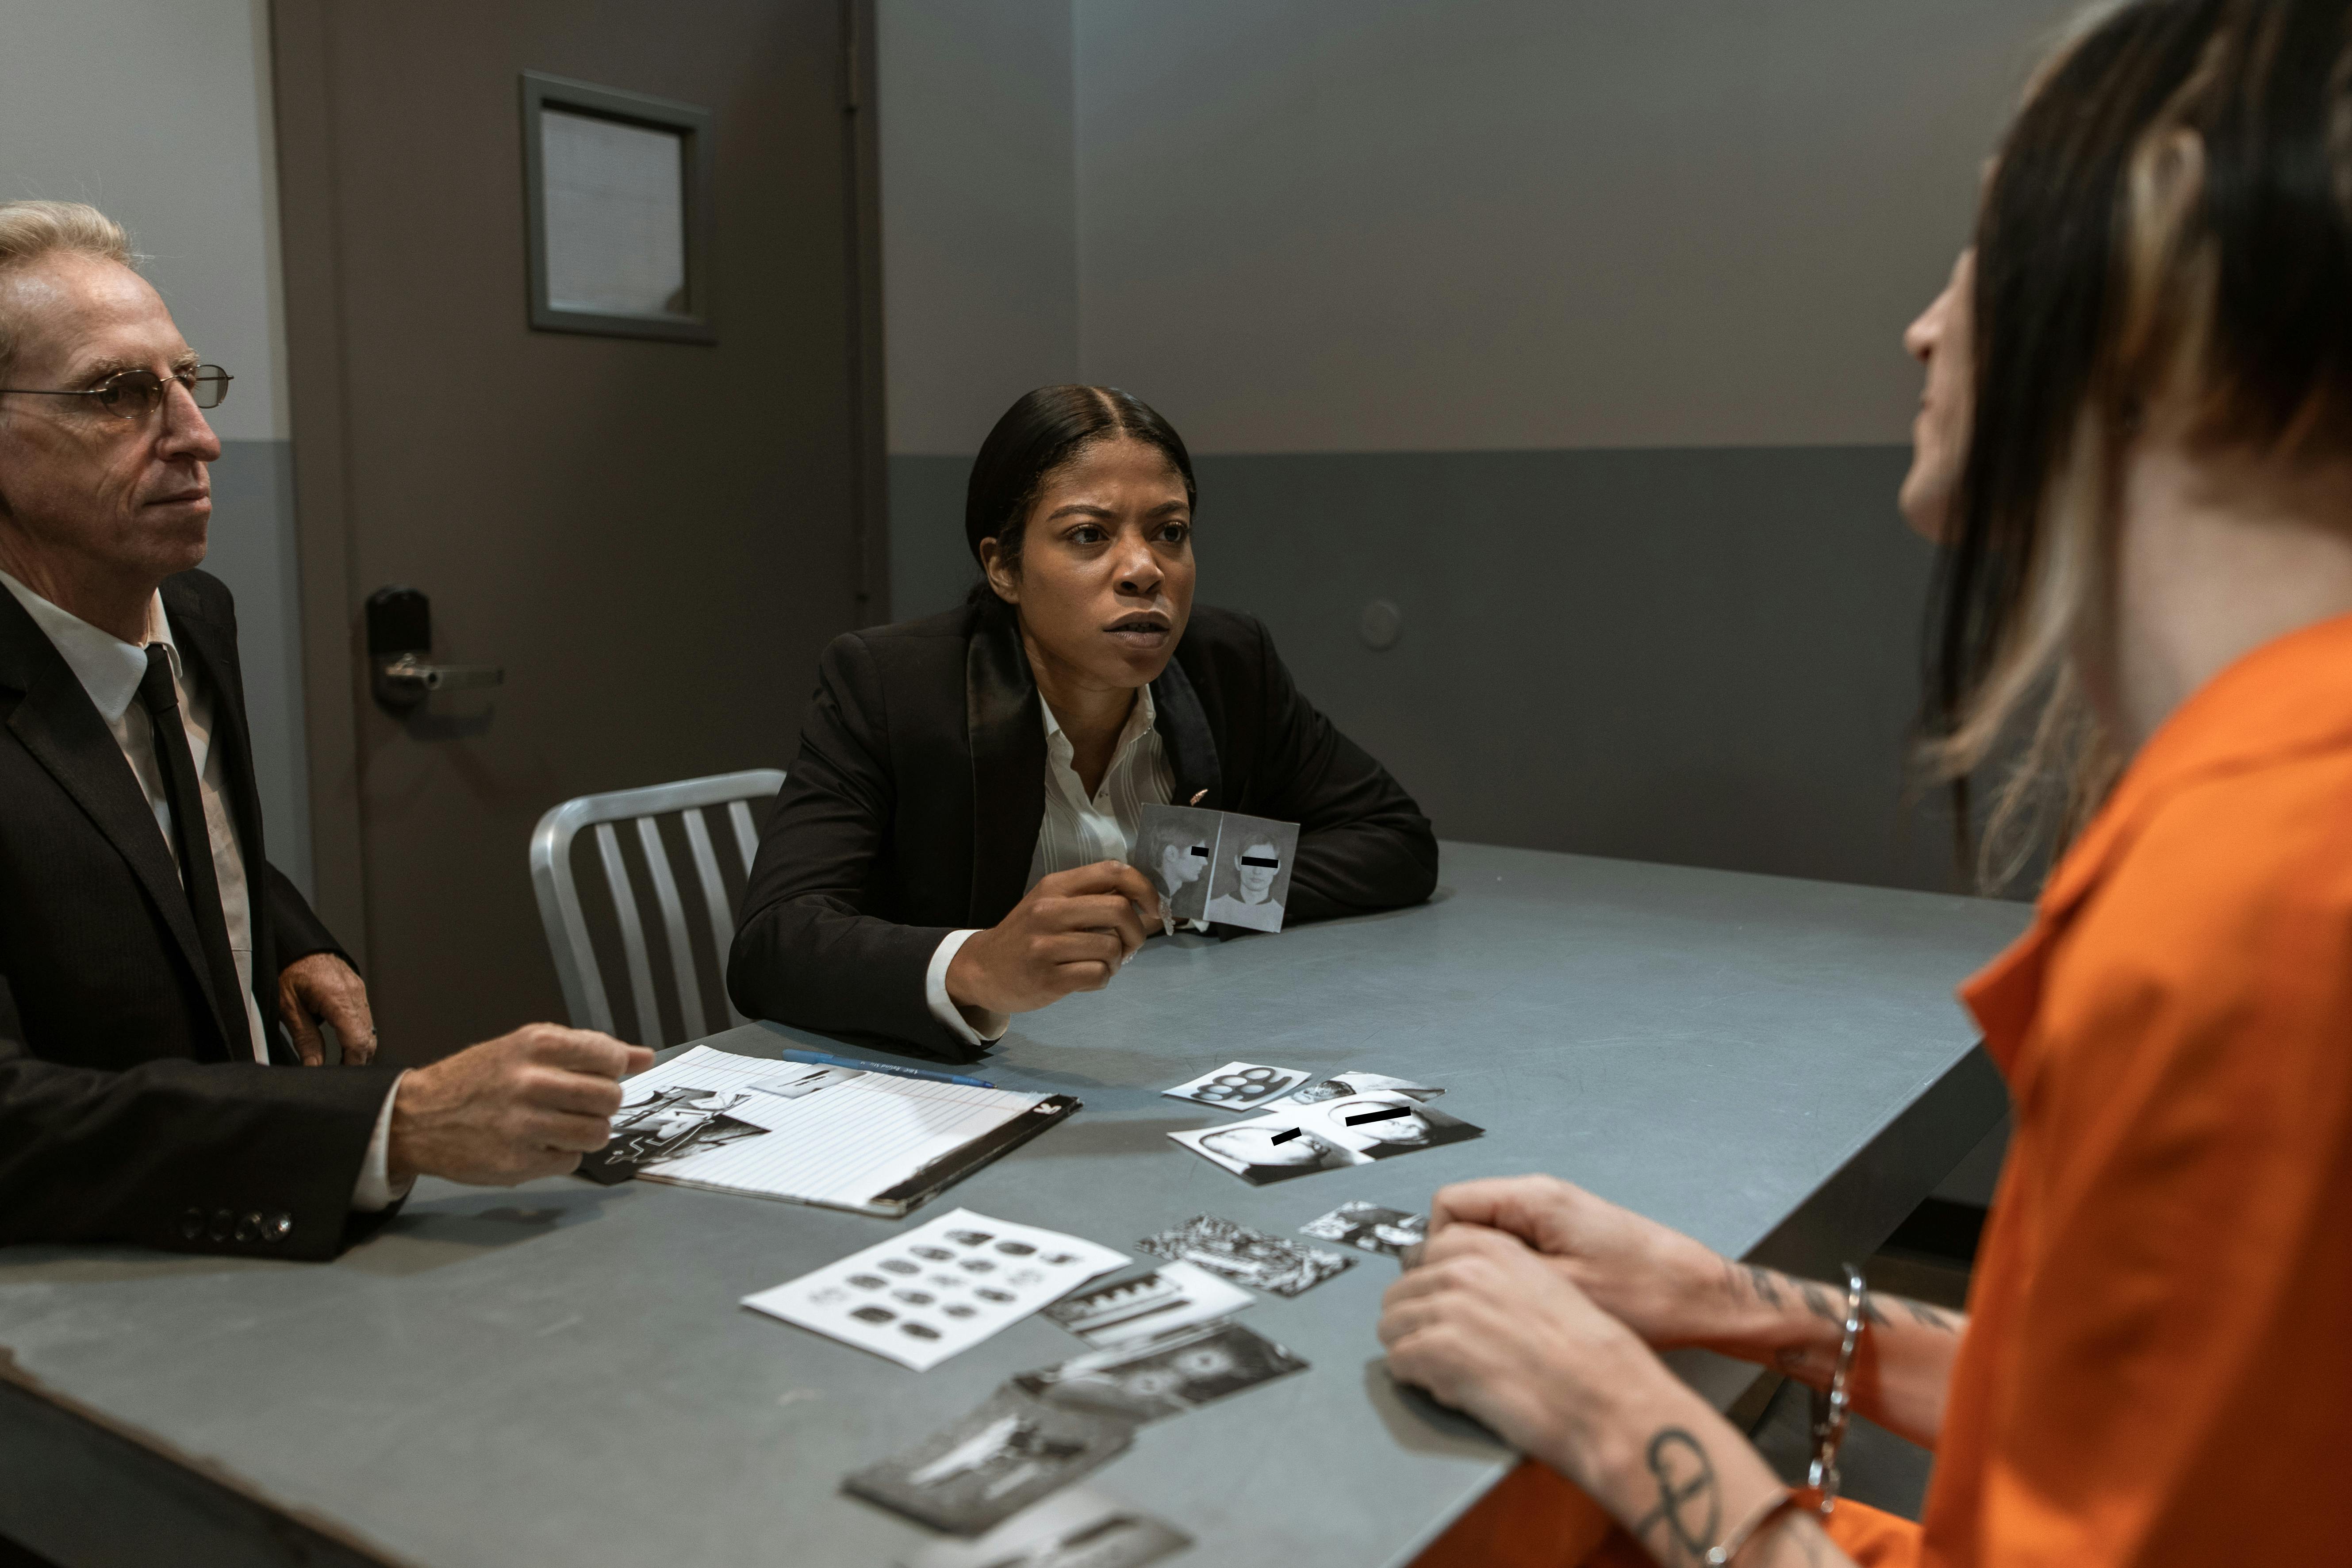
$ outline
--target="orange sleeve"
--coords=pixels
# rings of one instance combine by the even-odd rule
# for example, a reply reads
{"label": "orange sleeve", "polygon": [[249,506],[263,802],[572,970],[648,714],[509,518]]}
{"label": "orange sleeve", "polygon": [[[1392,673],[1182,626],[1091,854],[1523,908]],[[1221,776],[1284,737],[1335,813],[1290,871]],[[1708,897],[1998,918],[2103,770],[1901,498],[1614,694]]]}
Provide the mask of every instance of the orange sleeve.
{"label": "orange sleeve", "polygon": [[2316,762],[2188,789],[2162,806],[2052,950],[2039,1020],[2018,1074],[2019,1132],[2001,1203],[2020,1205],[2014,1285],[1996,1343],[1975,1562],[1991,1568],[2352,1561],[2352,768]]}

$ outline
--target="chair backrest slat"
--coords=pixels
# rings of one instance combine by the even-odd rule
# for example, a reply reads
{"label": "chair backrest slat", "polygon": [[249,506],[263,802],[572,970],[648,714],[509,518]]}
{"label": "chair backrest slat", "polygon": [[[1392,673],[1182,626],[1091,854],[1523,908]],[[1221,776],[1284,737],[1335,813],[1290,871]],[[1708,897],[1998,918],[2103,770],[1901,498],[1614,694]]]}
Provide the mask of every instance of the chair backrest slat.
{"label": "chair backrest slat", "polygon": [[[756,850],[758,835],[749,803],[774,797],[785,777],[780,770],[752,770],[569,800],[545,813],[533,835],[530,868],[549,942],[573,1025],[615,1033],[615,1020],[572,868],[572,846],[582,828],[592,828],[625,958],[640,1044],[663,1046],[661,1008],[645,924],[614,824],[633,822],[670,952],[669,974],[677,993],[679,1018],[688,1038],[703,1034],[710,1013],[703,997],[685,900],[657,817],[678,813],[714,949],[723,965],[734,931],[730,903],[705,809],[724,806],[747,877]],[[726,1013],[731,1024],[745,1022],[729,1001]]]}
{"label": "chair backrest slat", "polygon": [[612,896],[635,1008],[640,1043],[654,1044],[660,1040],[659,1011],[652,983],[649,954],[631,882],[612,823],[597,823],[593,833]]}
{"label": "chair backrest slat", "polygon": [[635,822],[669,946],[673,976],[677,988],[684,1038],[694,1039],[706,1034],[700,986],[680,896],[659,830],[658,818],[645,816]]}
{"label": "chair backrest slat", "polygon": [[747,879],[751,869],[757,847],[757,836],[747,803],[738,799],[730,805],[730,818],[740,847],[744,872]]}
{"label": "chair backrest slat", "polygon": [[[696,809],[683,812],[681,820],[707,910],[713,943],[723,971],[731,942],[734,923],[703,811]],[[739,1026],[747,1021],[734,1007],[730,994],[725,1000],[730,1024]]]}

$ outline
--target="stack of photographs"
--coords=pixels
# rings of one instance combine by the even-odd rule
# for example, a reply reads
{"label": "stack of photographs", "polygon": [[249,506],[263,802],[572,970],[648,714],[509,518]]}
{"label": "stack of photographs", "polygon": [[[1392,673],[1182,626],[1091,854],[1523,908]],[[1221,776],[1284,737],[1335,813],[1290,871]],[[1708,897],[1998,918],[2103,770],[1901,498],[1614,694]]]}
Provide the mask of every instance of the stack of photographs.
{"label": "stack of photographs", "polygon": [[1295,1297],[1350,1268],[1355,1259],[1322,1249],[1309,1247],[1221,1217],[1199,1215],[1182,1225],[1141,1239],[1136,1246],[1153,1256],[1192,1264],[1232,1281],[1287,1299]]}
{"label": "stack of photographs", "polygon": [[1351,1259],[1204,1215],[1138,1244],[1169,1261],[1145,1274],[1069,1294],[1045,1310],[1045,1315],[1092,1346],[1088,1353],[1015,1376],[966,1417],[896,1456],[845,1478],[844,1489],[946,1531],[985,1541],[931,1548],[908,1560],[907,1568],[1133,1568],[1191,1544],[1180,1531],[1101,1499],[1060,1490],[1127,1449],[1139,1429],[1307,1369],[1307,1363],[1286,1347],[1231,1320],[1255,1300],[1237,1282],[1290,1297],[1349,1267]]}
{"label": "stack of photographs", "polygon": [[1427,1215],[1378,1205],[1354,1200],[1300,1227],[1302,1234],[1334,1241],[1362,1250],[1402,1259],[1406,1251],[1426,1240]]}
{"label": "stack of photographs", "polygon": [[1417,1096],[1398,1090],[1381,1090],[1308,1103],[1292,1101],[1260,1116],[1222,1126],[1169,1133],[1169,1138],[1255,1185],[1264,1185],[1322,1171],[1360,1165],[1482,1136],[1483,1129],[1427,1107]]}

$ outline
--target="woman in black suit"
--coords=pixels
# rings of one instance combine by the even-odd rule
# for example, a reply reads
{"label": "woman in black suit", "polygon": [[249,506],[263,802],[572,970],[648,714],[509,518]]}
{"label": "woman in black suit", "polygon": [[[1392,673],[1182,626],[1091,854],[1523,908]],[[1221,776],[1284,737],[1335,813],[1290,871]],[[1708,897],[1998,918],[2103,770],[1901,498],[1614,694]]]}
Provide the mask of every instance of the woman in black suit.
{"label": "woman in black suit", "polygon": [[1028,393],[998,422],[976,458],[968,491],[966,535],[987,579],[962,608],[924,620],[841,636],[825,649],[801,745],[757,853],[729,966],[729,990],[742,1013],[823,1031],[967,1053],[1003,1033],[1008,1016],[1108,983],[1161,919],[1158,889],[1126,863],[1143,803],[1181,803],[1300,824],[1287,918],[1295,923],[1416,903],[1433,891],[1438,858],[1431,826],[1394,780],[1297,693],[1261,624],[1248,616],[1193,605],[1192,472],[1181,438],[1141,401],[1110,388],[1063,385]]}

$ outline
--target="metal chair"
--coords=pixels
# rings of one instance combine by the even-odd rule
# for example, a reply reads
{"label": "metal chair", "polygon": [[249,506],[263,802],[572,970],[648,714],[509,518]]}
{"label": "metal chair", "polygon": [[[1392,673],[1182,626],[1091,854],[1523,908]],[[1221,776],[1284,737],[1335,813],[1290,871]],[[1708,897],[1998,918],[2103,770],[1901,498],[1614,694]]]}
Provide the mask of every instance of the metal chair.
{"label": "metal chair", "polygon": [[[685,909],[659,819],[676,814],[698,882],[713,949],[722,971],[733,930],[733,910],[704,813],[722,806],[747,878],[758,839],[749,803],[775,796],[786,777],[782,770],[761,769],[575,798],[547,811],[533,832],[530,849],[531,875],[545,931],[573,1026],[618,1033],[572,867],[572,842],[581,830],[591,826],[619,934],[637,1025],[636,1042],[658,1048],[666,1043],[646,928],[616,825],[631,822],[667,941],[684,1040],[710,1033]],[[728,1001],[721,1000],[730,1026],[747,1022]]]}

